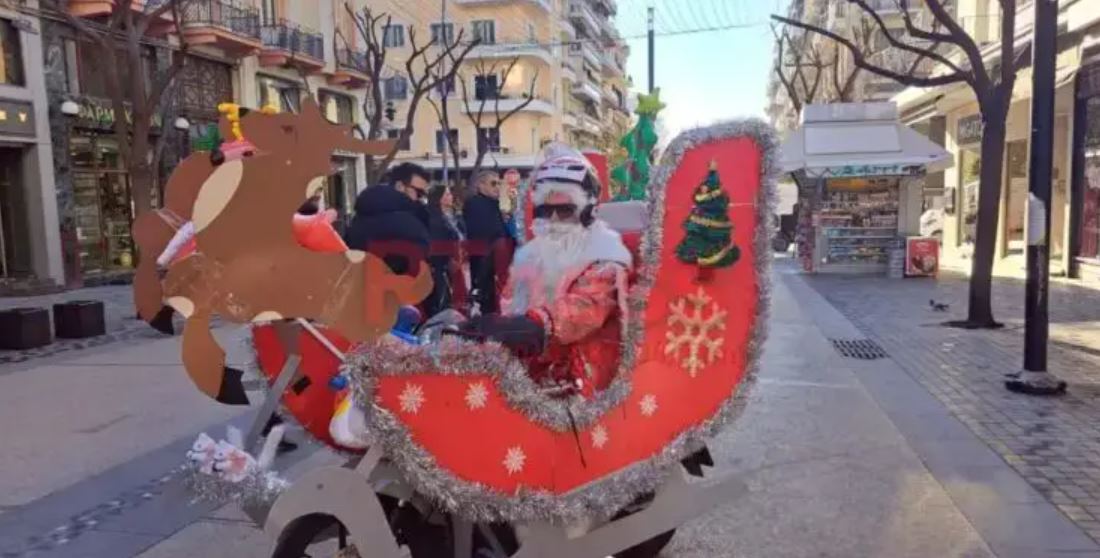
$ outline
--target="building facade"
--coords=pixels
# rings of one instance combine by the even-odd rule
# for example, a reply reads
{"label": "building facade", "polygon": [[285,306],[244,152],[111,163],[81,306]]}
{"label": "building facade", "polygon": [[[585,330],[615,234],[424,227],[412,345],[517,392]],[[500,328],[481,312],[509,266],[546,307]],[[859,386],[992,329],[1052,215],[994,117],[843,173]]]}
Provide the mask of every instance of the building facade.
{"label": "building facade", "polygon": [[[1096,156],[1100,126],[1096,65],[1100,55],[1100,2],[1093,0],[1061,2],[1059,38],[1055,75],[1054,169],[1051,187],[1050,253],[1052,274],[1100,279],[1100,254],[1096,248],[1098,216],[1095,192],[1100,191],[1099,160]],[[908,88],[894,97],[906,123],[944,145],[954,156],[954,166],[935,176],[926,195],[926,206],[942,214],[942,251],[944,264],[969,272],[976,230],[982,124],[977,102],[970,88],[963,83],[934,88]],[[995,273],[1022,276],[1026,265],[1027,213],[1029,181],[1028,173],[1032,79],[1030,53],[1024,53],[1014,86],[1008,118],[995,257]],[[964,0],[957,5],[956,18],[978,42],[990,68],[999,63],[1000,17],[998,2],[986,0]],[[1032,34],[1033,6],[1024,2],[1017,15],[1015,43],[1026,49]]]}
{"label": "building facade", "polygon": [[[446,21],[438,0],[389,0],[370,3],[373,10],[393,17],[385,35],[395,53],[411,52],[410,30],[416,34],[418,46],[442,29],[452,37],[464,29],[464,37],[479,42],[459,68],[455,79],[463,81],[449,87],[446,99],[449,131],[459,151],[459,173],[472,168],[480,144],[487,151],[482,168],[530,170],[542,146],[551,141],[567,141],[578,147],[596,147],[608,130],[628,129],[630,121],[626,97],[629,85],[624,71],[628,50],[615,29],[613,20],[616,10],[615,0],[454,0],[447,3]],[[413,161],[439,173],[445,165],[455,173],[454,155],[443,156],[449,148],[439,110],[423,102],[417,108],[411,139],[399,155],[400,160]],[[385,94],[395,110],[394,123],[404,123],[410,87],[400,68],[392,73]],[[431,101],[439,108],[444,103],[441,92],[433,92]],[[495,125],[498,116],[507,116],[502,126]],[[530,102],[508,117],[530,97]]]}
{"label": "building facade", "polygon": [[[401,82],[413,31],[423,43],[435,33],[456,33],[458,28],[481,41],[459,72],[476,108],[482,91],[499,91],[478,128],[468,118],[460,87],[451,88],[448,104],[452,134],[457,136],[464,164],[472,163],[477,141],[490,146],[485,167],[529,169],[542,145],[551,140],[570,141],[582,147],[595,146],[609,127],[627,128],[625,63],[627,52],[612,23],[616,8],[614,0],[448,0],[445,25],[436,0],[194,0],[181,15],[180,30],[170,22],[154,25],[143,51],[146,80],[167,67],[173,52],[188,44],[187,62],[153,122],[150,143],[161,150],[160,178],[152,196],[158,200],[170,171],[217,122],[216,104],[229,100],[250,108],[271,105],[281,110],[297,111],[304,98],[314,97],[333,122],[363,123],[368,90],[364,43],[352,15],[367,8],[392,18],[384,39],[388,47],[385,98],[396,114],[392,122],[403,122],[409,87]],[[27,1],[19,12],[0,12],[0,47],[3,64],[0,80],[0,259],[0,276],[78,287],[126,278],[137,261],[130,230],[133,214],[131,182],[120,157],[111,102],[101,60],[64,18]],[[357,154],[336,154],[325,192],[328,205],[338,210],[346,223],[358,192],[366,183],[366,161]],[[443,127],[428,101],[420,103],[410,140],[397,157],[442,169]],[[118,9],[153,10],[165,0],[148,0],[123,7],[97,0],[69,0],[68,10],[79,17],[102,21]],[[495,131],[494,108],[504,113],[523,101],[530,90],[535,98]],[[515,59],[507,77],[501,71]]]}

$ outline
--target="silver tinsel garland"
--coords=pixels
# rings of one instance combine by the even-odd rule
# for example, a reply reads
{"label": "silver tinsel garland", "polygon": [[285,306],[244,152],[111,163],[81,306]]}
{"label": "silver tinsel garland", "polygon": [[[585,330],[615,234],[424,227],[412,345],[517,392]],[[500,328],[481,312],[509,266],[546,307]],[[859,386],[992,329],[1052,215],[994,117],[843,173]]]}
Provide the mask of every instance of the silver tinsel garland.
{"label": "silver tinsel garland", "polygon": [[183,482],[197,501],[217,503],[237,502],[244,508],[269,509],[275,501],[289,486],[288,482],[269,471],[254,470],[246,478],[239,482],[230,482],[214,475],[203,473],[190,463],[182,466],[185,472]]}
{"label": "silver tinsel garland", "polygon": [[[380,354],[365,350],[354,355],[345,366],[353,380],[357,402],[366,413],[374,435],[384,446],[386,455],[401,469],[414,488],[452,512],[472,520],[549,521],[568,522],[587,517],[612,515],[641,494],[654,491],[678,462],[742,412],[754,382],[765,337],[770,296],[770,243],[777,171],[778,143],[771,127],[759,119],[723,123],[683,133],[670,145],[652,179],[648,212],[649,223],[664,223],[666,185],[688,150],[705,143],[742,137],[751,140],[761,153],[760,188],[756,202],[756,224],[754,232],[754,264],[757,275],[757,316],[746,351],[746,371],[742,383],[713,417],[684,432],[655,455],[563,495],[533,490],[504,495],[485,486],[460,479],[438,466],[432,456],[415,442],[400,421],[373,401],[375,376],[431,372],[458,374],[497,373],[500,392],[529,417],[561,433],[569,429],[568,415],[563,404],[540,393],[519,364],[502,347],[464,348],[472,356],[458,359],[453,351],[463,347],[443,344],[435,350],[437,357],[446,354],[448,359],[412,356],[415,351],[372,345]],[[617,378],[609,388],[591,401],[576,400],[569,403],[578,427],[583,429],[624,400],[631,390],[631,377],[644,332],[642,319],[626,319],[621,364]],[[649,227],[642,241],[642,269],[629,297],[630,315],[643,316],[659,264],[664,228]]]}

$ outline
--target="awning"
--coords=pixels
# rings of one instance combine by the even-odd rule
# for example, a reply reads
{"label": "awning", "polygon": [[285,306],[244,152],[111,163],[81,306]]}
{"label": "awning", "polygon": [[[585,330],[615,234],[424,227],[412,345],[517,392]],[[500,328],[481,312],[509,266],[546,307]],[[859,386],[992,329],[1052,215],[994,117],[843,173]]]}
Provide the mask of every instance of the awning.
{"label": "awning", "polygon": [[918,175],[951,167],[953,160],[950,153],[921,134],[899,123],[896,118],[896,110],[891,103],[854,103],[830,105],[811,105],[806,108],[802,127],[792,132],[782,144],[780,165],[784,172],[804,171],[808,177],[894,176]]}

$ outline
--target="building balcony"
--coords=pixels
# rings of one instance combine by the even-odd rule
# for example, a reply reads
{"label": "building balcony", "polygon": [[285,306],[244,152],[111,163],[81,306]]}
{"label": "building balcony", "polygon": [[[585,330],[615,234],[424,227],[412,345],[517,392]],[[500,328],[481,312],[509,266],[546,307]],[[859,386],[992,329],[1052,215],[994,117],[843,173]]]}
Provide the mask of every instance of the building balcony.
{"label": "building balcony", "polygon": [[579,129],[590,134],[597,135],[601,133],[602,129],[602,125],[598,117],[586,113],[581,115]]}
{"label": "building balcony", "polygon": [[568,58],[563,60],[562,65],[562,77],[570,82],[574,82],[578,81],[578,75],[572,64]]}
{"label": "building balcony", "polygon": [[622,63],[615,52],[605,50],[600,54],[602,65],[603,75],[606,77],[622,77],[625,73],[624,68]]}
{"label": "building balcony", "polygon": [[366,53],[344,48],[336,51],[336,59],[335,70],[328,78],[329,84],[340,84],[352,87],[360,87],[366,85],[369,81],[369,69]]}
{"label": "building balcony", "polygon": [[596,15],[588,5],[587,0],[571,0],[569,6],[569,15],[571,20],[575,23],[584,27],[588,35],[596,36],[600,34],[600,22]]}
{"label": "building balcony", "polygon": [[553,13],[553,7],[550,0],[454,0],[459,6],[482,6],[505,5],[530,5],[541,9],[549,13]]}
{"label": "building balcony", "polygon": [[[461,109],[463,113],[475,113],[481,112],[483,116],[491,117],[497,114],[503,115],[515,110],[528,99],[523,98],[503,96],[498,99],[489,98],[484,100],[484,106],[481,100],[471,98],[468,109],[464,102]],[[535,113],[551,117],[555,112],[555,107],[550,102],[543,99],[535,98],[522,108],[518,108],[518,112]]]}
{"label": "building balcony", "polygon": [[577,115],[571,112],[563,113],[562,120],[563,127],[567,129],[577,129],[580,125]]}
{"label": "building balcony", "polygon": [[603,10],[612,15],[617,15],[617,4],[615,0],[593,0],[595,4],[601,6]]}
{"label": "building balcony", "polygon": [[566,40],[573,40],[577,38],[577,33],[573,23],[564,17],[560,19],[559,24],[562,34]]}
{"label": "building balcony", "polygon": [[[602,58],[600,52],[594,47],[592,43],[587,42],[579,42],[571,43],[569,47],[569,54],[574,57],[580,58],[587,62],[593,69],[599,69],[602,64]],[[580,70],[583,68],[577,65],[576,69]]]}
{"label": "building balcony", "polygon": [[[67,9],[70,14],[79,17],[97,17],[109,15],[113,13],[115,8],[116,0],[70,0],[67,5]],[[129,2],[131,10],[141,13],[145,11],[147,7],[147,0],[132,0]],[[155,5],[150,8],[155,10]]]}
{"label": "building balcony", "polygon": [[320,70],[325,66],[323,38],[321,34],[300,27],[285,21],[279,23],[263,25],[261,29],[262,49],[259,57],[261,65],[267,67],[280,67],[290,65],[295,66],[303,70],[315,72]]}
{"label": "building balcony", "polygon": [[256,53],[263,47],[260,28],[260,14],[258,9],[239,5],[222,0],[193,0],[181,4],[183,10],[181,35],[189,44],[214,46],[226,52],[244,56]]}
{"label": "building balcony", "polygon": [[589,80],[585,79],[578,82],[574,83],[572,92],[576,97],[595,103],[601,102],[602,96],[600,88],[595,84]]}
{"label": "building balcony", "polygon": [[503,44],[486,44],[477,46],[468,54],[468,59],[474,60],[483,59],[535,58],[549,65],[556,61],[549,47],[536,43],[515,43],[505,40]]}

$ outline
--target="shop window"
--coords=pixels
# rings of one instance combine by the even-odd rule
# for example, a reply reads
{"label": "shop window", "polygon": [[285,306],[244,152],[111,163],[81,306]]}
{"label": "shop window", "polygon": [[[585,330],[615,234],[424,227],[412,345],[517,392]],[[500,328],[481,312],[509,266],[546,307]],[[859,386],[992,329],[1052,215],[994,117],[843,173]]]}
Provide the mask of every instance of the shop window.
{"label": "shop window", "polygon": [[128,175],[122,168],[117,142],[109,137],[93,136],[74,136],[70,142],[72,152],[73,210],[81,266],[84,274],[93,274],[116,270],[132,268],[135,262],[133,241],[130,235],[130,228],[133,216],[133,206]]}
{"label": "shop window", "polygon": [[407,151],[411,150],[411,142],[410,140],[411,136],[401,139],[402,130],[391,129],[386,131],[386,135],[388,139],[398,140],[398,149],[402,151]]}
{"label": "shop window", "polygon": [[288,112],[299,113],[301,106],[301,89],[294,83],[266,76],[257,76],[257,82],[260,95],[260,106],[272,105],[280,112]]}
{"label": "shop window", "polygon": [[1005,254],[1023,254],[1025,247],[1024,235],[1025,231],[1025,216],[1028,193],[1028,140],[1009,141],[1006,146],[1006,186],[1005,190],[1006,202],[1004,225]]}
{"label": "shop window", "polygon": [[332,122],[338,124],[352,124],[354,121],[354,107],[352,98],[347,96],[333,93],[325,91],[321,91],[319,95],[321,107],[327,119]]}
{"label": "shop window", "polygon": [[[444,153],[445,148],[449,149],[446,138],[443,130],[437,130],[435,140],[436,153]],[[457,129],[450,129],[451,144],[457,146],[459,135]]]}
{"label": "shop window", "polygon": [[1093,259],[1100,258],[1100,97],[1092,97],[1085,101],[1085,114],[1086,126],[1083,157],[1084,171],[1084,188],[1080,248],[1079,256]]}
{"label": "shop window", "polygon": [[10,20],[6,19],[0,19],[0,62],[3,66],[0,70],[0,83],[19,86],[25,85],[25,81],[19,33]]}
{"label": "shop window", "polygon": [[980,152],[977,146],[960,148],[959,201],[957,205],[959,216],[959,232],[958,241],[959,245],[972,244],[976,238],[976,231],[978,207],[978,196],[981,166]]}

